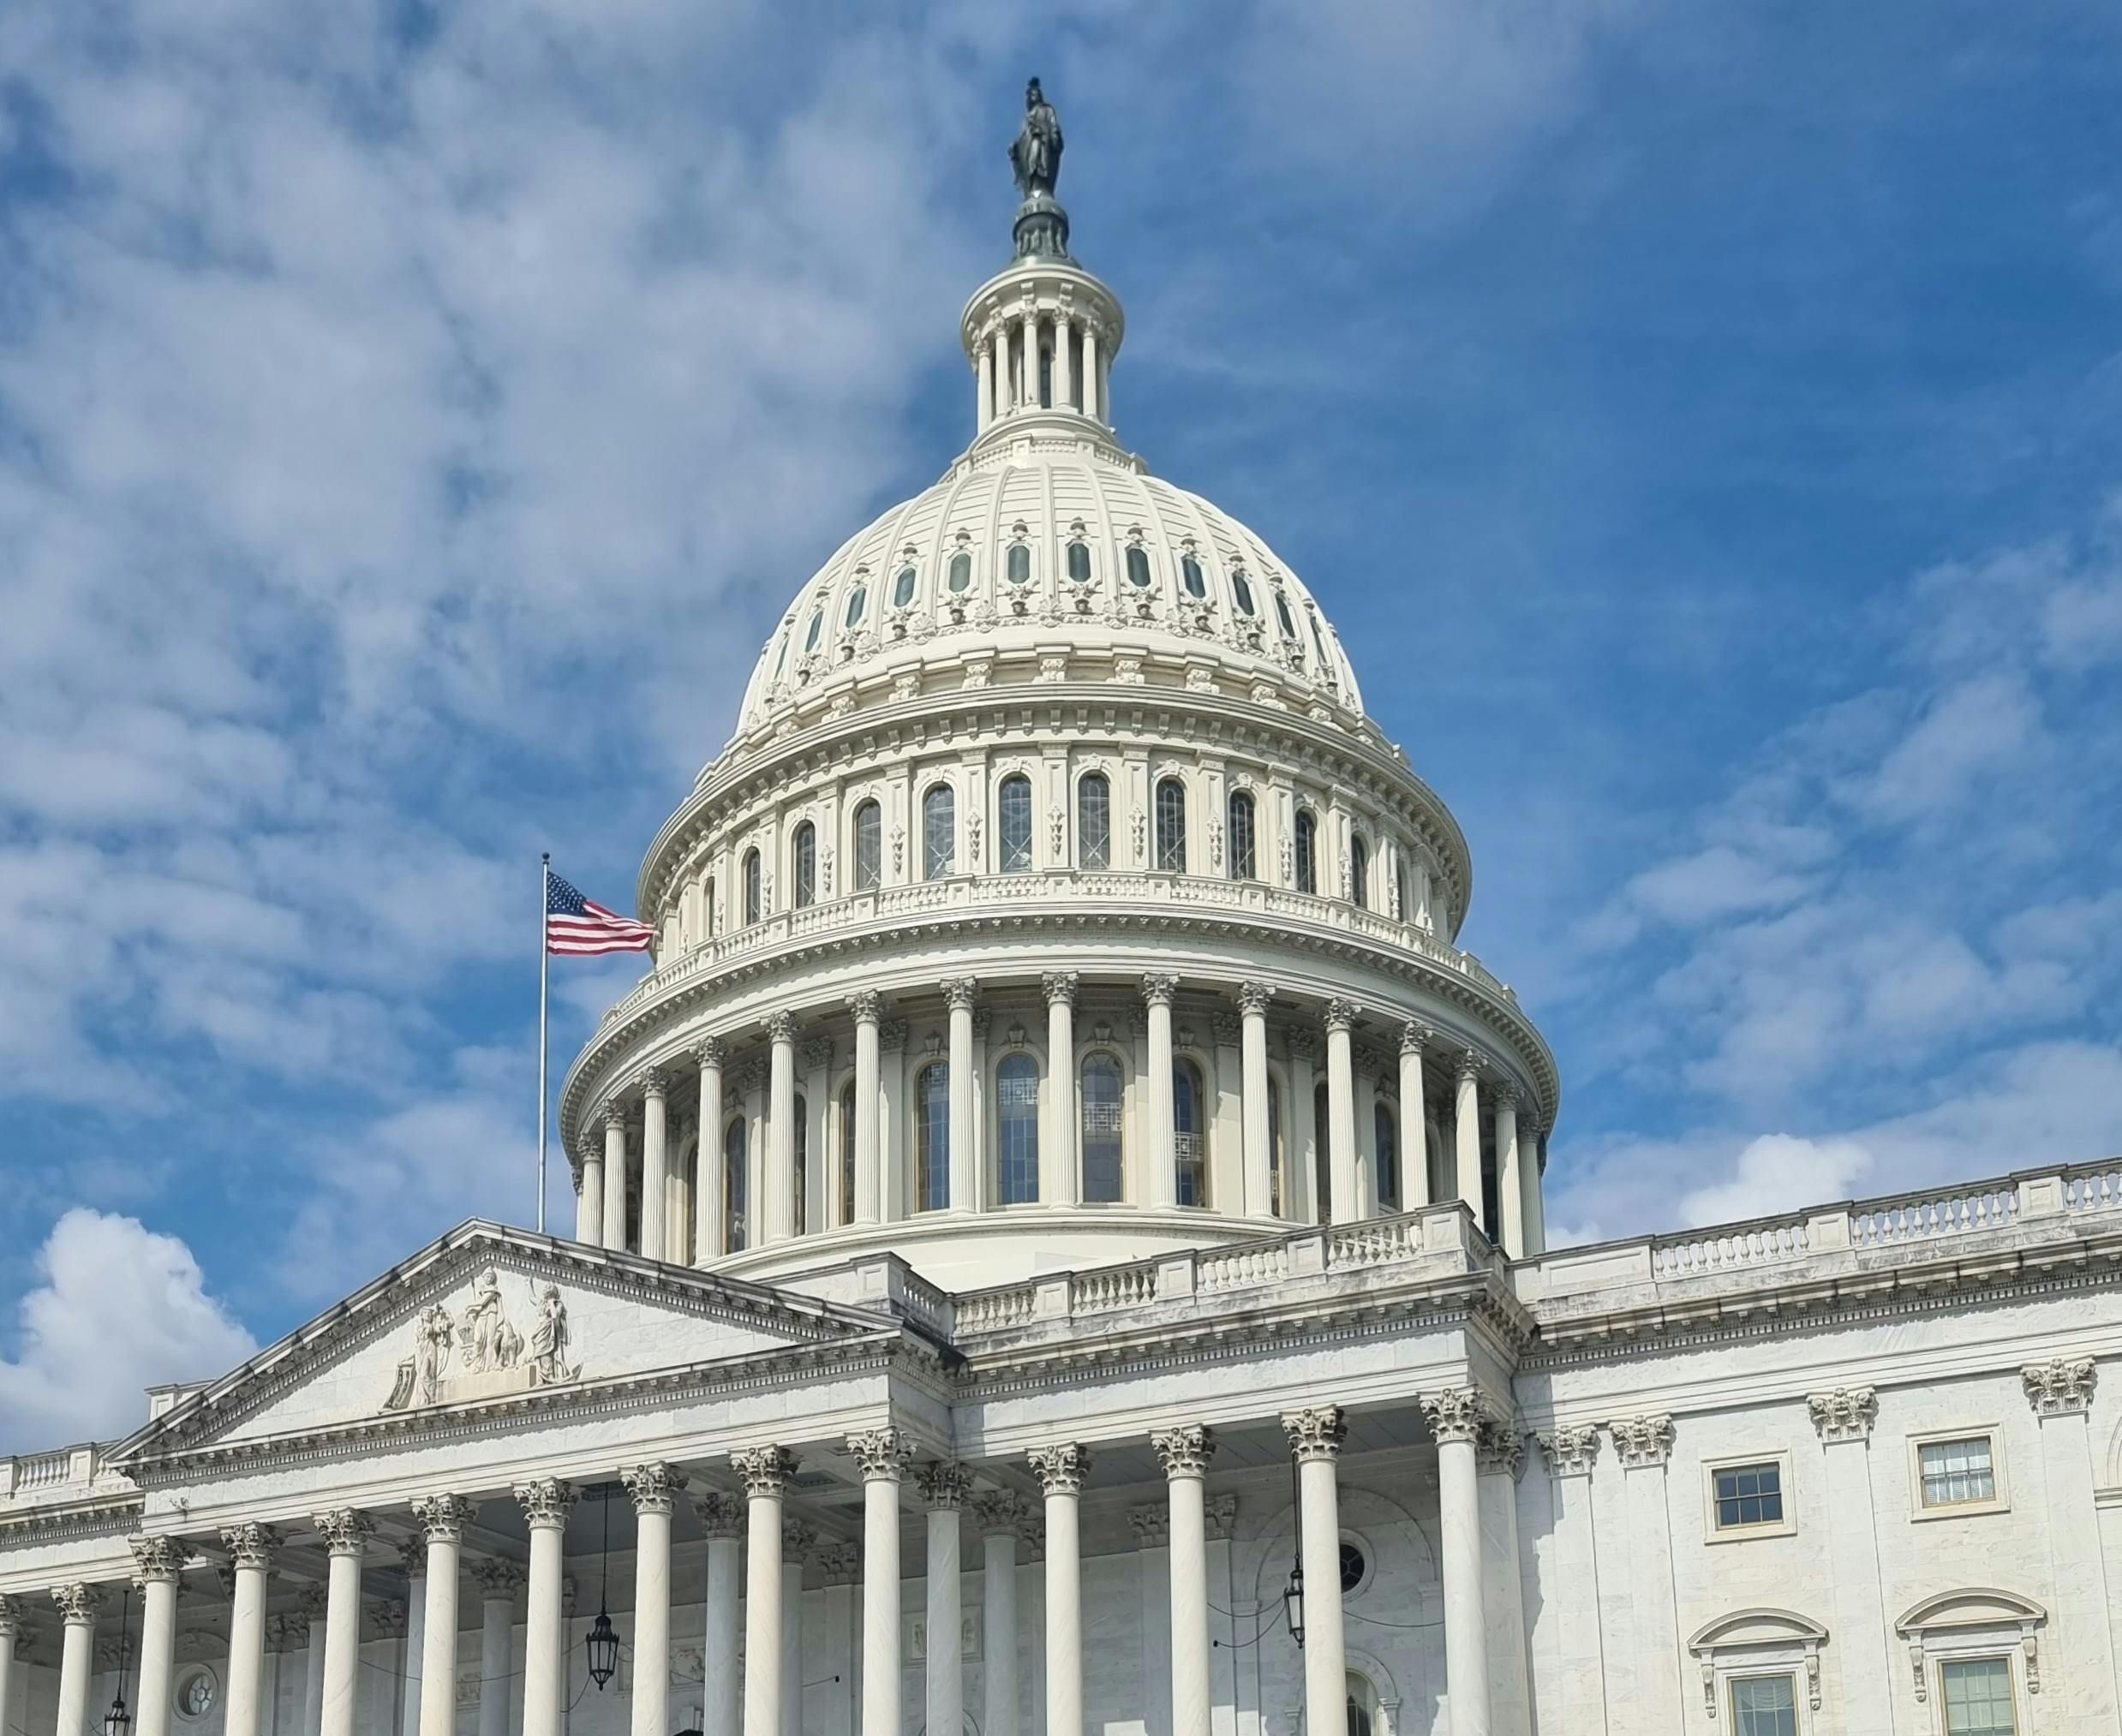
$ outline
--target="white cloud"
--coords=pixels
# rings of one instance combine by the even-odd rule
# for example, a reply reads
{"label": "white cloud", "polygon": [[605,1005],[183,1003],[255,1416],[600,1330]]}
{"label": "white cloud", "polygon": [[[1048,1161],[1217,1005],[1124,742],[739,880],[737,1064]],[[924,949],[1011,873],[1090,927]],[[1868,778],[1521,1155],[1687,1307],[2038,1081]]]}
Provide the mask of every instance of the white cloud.
{"label": "white cloud", "polygon": [[1860,1144],[1846,1139],[1816,1140],[1776,1133],[1752,1139],[1737,1154],[1726,1179],[1687,1192],[1678,1202],[1680,1221],[1696,1227],[1778,1214],[1852,1196],[1871,1167],[1871,1156]]}
{"label": "white cloud", "polygon": [[16,1355],[0,1363],[0,1451],[24,1452],[126,1434],[146,1421],[145,1387],[218,1375],[252,1354],[255,1340],[206,1290],[200,1267],[184,1241],[148,1231],[135,1219],[76,1208],[58,1219],[36,1259],[39,1284],[21,1299]]}

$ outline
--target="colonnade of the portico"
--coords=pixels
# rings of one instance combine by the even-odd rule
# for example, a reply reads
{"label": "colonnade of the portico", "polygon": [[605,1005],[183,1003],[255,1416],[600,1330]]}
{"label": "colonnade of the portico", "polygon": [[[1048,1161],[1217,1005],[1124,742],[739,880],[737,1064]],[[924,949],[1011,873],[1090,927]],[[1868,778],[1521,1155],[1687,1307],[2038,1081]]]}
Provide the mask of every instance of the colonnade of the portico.
{"label": "colonnade of the portico", "polygon": [[[1033,1448],[1024,1458],[1042,1493],[1038,1510],[1009,1489],[977,1487],[978,1466],[917,1459],[905,1434],[886,1426],[834,1442],[858,1465],[864,1488],[861,1547],[835,1546],[859,1570],[862,1736],[901,1736],[900,1522],[910,1489],[926,1527],[926,1632],[954,1637],[961,1626],[962,1527],[969,1512],[980,1542],[988,1667],[980,1725],[984,1736],[1019,1736],[1015,1576],[1020,1541],[1043,1536],[1044,1736],[1076,1736],[1085,1728],[1079,1503],[1094,1449],[1070,1440]],[[511,1489],[529,1535],[526,1561],[466,1554],[480,1497],[443,1490],[386,1517],[413,1533],[401,1546],[409,1576],[409,1631],[404,1730],[451,1736],[456,1724],[460,1602],[467,1580],[481,1601],[479,1736],[562,1736],[568,1674],[562,1538],[578,1483],[555,1475]],[[786,1623],[818,1534],[784,1509],[800,1452],[776,1443],[726,1455],[738,1489],[690,1494],[707,1540],[702,1649],[703,1736],[788,1736]],[[1455,1736],[1486,1736],[1489,1686],[1478,1473],[1512,1468],[1517,1441],[1476,1388],[1426,1394],[1419,1404],[1437,1445],[1446,1673]],[[1171,1736],[1211,1736],[1209,1472],[1217,1447],[1214,1429],[1178,1423],[1148,1437],[1166,1477]],[[1321,1405],[1281,1416],[1295,1465],[1304,1599],[1304,1679],[1308,1728],[1339,1729],[1346,1691],[1337,1465],[1347,1429],[1340,1407]],[[632,1736],[668,1736],[672,1684],[672,1514],[695,1469],[654,1461],[589,1468],[585,1481],[621,1483],[636,1514],[629,1725]],[[356,1685],[361,1662],[363,1564],[381,1545],[377,1513],[335,1507],[302,1527],[323,1541],[329,1567],[310,1625],[320,1736],[356,1736]],[[270,1736],[265,1699],[268,1602],[282,1529],[249,1522],[220,1528],[231,1602],[225,1673],[225,1736]],[[170,1736],[179,1576],[192,1549],[181,1535],[134,1537],[135,1582],[143,1590],[138,1665],[139,1736]],[[102,1588],[76,1583],[50,1594],[63,1622],[55,1736],[89,1736],[95,1627],[110,1599]],[[954,1644],[931,1640],[923,1672],[928,1730],[961,1728],[964,1665]],[[0,1598],[0,1705],[5,1699],[21,1599]],[[514,1608],[524,1598],[521,1724],[511,1718]]]}

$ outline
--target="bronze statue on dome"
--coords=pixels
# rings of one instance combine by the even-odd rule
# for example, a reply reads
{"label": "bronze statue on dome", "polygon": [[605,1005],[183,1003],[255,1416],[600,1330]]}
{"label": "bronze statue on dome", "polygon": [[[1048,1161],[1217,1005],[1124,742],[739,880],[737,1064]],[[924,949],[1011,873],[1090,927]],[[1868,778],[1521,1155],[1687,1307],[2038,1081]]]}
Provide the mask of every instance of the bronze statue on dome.
{"label": "bronze statue on dome", "polygon": [[1057,182],[1064,142],[1056,112],[1044,97],[1039,79],[1034,77],[1029,81],[1025,94],[1025,117],[1019,132],[1008,150],[1019,194],[1027,199],[1042,193],[1051,195]]}

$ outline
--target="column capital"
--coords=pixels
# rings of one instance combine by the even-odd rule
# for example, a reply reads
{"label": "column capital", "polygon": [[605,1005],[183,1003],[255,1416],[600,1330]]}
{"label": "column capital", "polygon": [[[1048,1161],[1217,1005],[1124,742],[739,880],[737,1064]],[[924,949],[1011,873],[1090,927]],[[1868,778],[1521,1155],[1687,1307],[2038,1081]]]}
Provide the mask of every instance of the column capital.
{"label": "column capital", "polygon": [[279,1530],[272,1525],[252,1522],[243,1522],[222,1528],[219,1534],[224,1545],[229,1551],[235,1567],[268,1570],[283,1538]]}
{"label": "column capital", "polygon": [[900,1431],[888,1427],[860,1432],[847,1437],[847,1451],[860,1463],[864,1481],[902,1481],[912,1459],[911,1446]]}
{"label": "column capital", "polygon": [[1472,1083],[1478,1085],[1485,1070],[1485,1059],[1479,1051],[1471,1047],[1461,1049],[1457,1057],[1456,1064],[1456,1077],[1460,1083]]}
{"label": "column capital", "polygon": [[469,1565],[469,1572],[484,1600],[497,1601],[513,1598],[527,1584],[527,1575],[523,1565],[511,1559],[500,1557],[488,1557],[475,1560]]}
{"label": "column capital", "polygon": [[1153,1431],[1149,1439],[1168,1480],[1204,1478],[1207,1464],[1217,1447],[1213,1430],[1204,1425],[1190,1424],[1163,1431]]}
{"label": "column capital", "polygon": [[635,1080],[645,1099],[662,1100],[666,1095],[667,1085],[667,1076],[659,1066],[649,1066],[643,1069]]}
{"label": "column capital", "polygon": [[1498,1113],[1507,1111],[1515,1117],[1523,1101],[1515,1085],[1506,1078],[1496,1082],[1491,1088],[1491,1107]]}
{"label": "column capital", "polygon": [[624,1101],[616,1095],[606,1102],[603,1107],[603,1120],[607,1135],[615,1130],[624,1136],[627,1112]]}
{"label": "column capital", "polygon": [[1347,1428],[1344,1411],[1337,1405],[1324,1405],[1282,1413],[1279,1420],[1290,1442],[1293,1454],[1300,1463],[1330,1462],[1336,1459],[1346,1438]]}
{"label": "column capital", "polygon": [[796,1455],[778,1445],[768,1445],[732,1453],[731,1464],[743,1481],[747,1498],[779,1498],[798,1465]]}
{"label": "column capital", "polygon": [[1463,1387],[1418,1396],[1418,1405],[1431,1432],[1438,1443],[1467,1442],[1478,1444],[1485,1425],[1491,1420],[1491,1412],[1484,1395],[1474,1387]]}
{"label": "column capital", "polygon": [[982,1536],[1019,1535],[1031,1518],[1024,1500],[1011,1490],[983,1490],[974,1493],[971,1502],[976,1525]]}
{"label": "column capital", "polygon": [[325,1542],[330,1555],[359,1557],[374,1532],[374,1520],[367,1513],[351,1507],[341,1507],[314,1515],[312,1524]]}
{"label": "column capital", "polygon": [[1207,1537],[1212,1541],[1227,1541],[1234,1537],[1238,1506],[1237,1494],[1227,1493],[1207,1497],[1204,1502],[1204,1523]]}
{"label": "column capital", "polygon": [[1079,1494],[1092,1460],[1089,1449],[1076,1442],[1063,1442],[1030,1450],[1026,1454],[1027,1463],[1047,1495]]}
{"label": "column capital", "polygon": [[1358,1011],[1355,1004],[1345,999],[1336,998],[1328,1001],[1324,1008],[1323,1023],[1328,1033],[1340,1032],[1346,1033],[1351,1029]]}
{"label": "column capital", "polygon": [[2035,1417],[2044,1420],[2056,1417],[2087,1412],[2096,1378],[2095,1364],[2091,1357],[2067,1358],[2058,1357],[2045,1363],[2028,1364],[2022,1369],[2023,1387]]}
{"label": "column capital", "polygon": [[1492,1417],[1485,1420],[1475,1441],[1477,1471],[1484,1474],[1508,1474],[1515,1482],[1521,1476],[1524,1467],[1524,1433],[1513,1421]]}
{"label": "column capital", "polygon": [[1169,1545],[1169,1509],[1160,1503],[1131,1507],[1127,1517],[1134,1533],[1137,1550],[1168,1548]]}
{"label": "column capital", "polygon": [[1175,974],[1152,972],[1145,974],[1140,980],[1140,989],[1145,1005],[1169,1007],[1175,997],[1179,980]]}
{"label": "column capital", "polygon": [[698,1068],[720,1068],[726,1060],[728,1048],[723,1038],[717,1036],[707,1036],[697,1041],[691,1047],[690,1053]]}
{"label": "column capital", "polygon": [[977,979],[969,976],[943,979],[940,984],[951,1011],[971,1011],[975,1004],[978,987]]}
{"label": "column capital", "polygon": [[744,1536],[746,1525],[745,1502],[738,1497],[719,1490],[693,1494],[690,1503],[703,1535],[710,1539],[738,1539]]}
{"label": "column capital", "polygon": [[76,1582],[52,1587],[49,1596],[68,1626],[93,1626],[102,1602],[101,1590],[94,1584]]}
{"label": "column capital", "polygon": [[573,1485],[562,1478],[547,1477],[517,1485],[511,1493],[523,1508],[529,1528],[561,1530],[577,1494]]}
{"label": "column capital", "polygon": [[858,1544],[851,1540],[824,1544],[815,1553],[827,1586],[856,1584],[861,1577],[861,1549]]}
{"label": "column capital", "polygon": [[902,1051],[906,1047],[908,1033],[907,1022],[901,1018],[882,1020],[879,1027],[880,1048],[887,1052]]}
{"label": "column capital", "polygon": [[1875,1388],[1861,1385],[1808,1395],[1808,1410],[1823,1443],[1867,1441],[1872,1431],[1877,1411]]}
{"label": "column capital", "polygon": [[18,1632],[23,1617],[27,1612],[27,1605],[19,1598],[0,1595],[0,1642],[11,1643],[15,1635]]}
{"label": "column capital", "polygon": [[1617,1454],[1625,1469],[1662,1468],[1669,1459],[1675,1436],[1674,1421],[1668,1413],[1609,1420],[1606,1425],[1614,1440]]}
{"label": "column capital", "polygon": [[467,1497],[451,1492],[417,1498],[411,1502],[411,1510],[422,1528],[421,1544],[435,1542],[461,1542],[465,1529],[474,1522],[478,1505]]}
{"label": "column capital", "polygon": [[803,1068],[807,1073],[831,1068],[834,1046],[829,1035],[805,1039],[802,1045],[800,1057]]}
{"label": "column capital", "polygon": [[1399,1048],[1402,1054],[1420,1057],[1427,1045],[1434,1040],[1436,1034],[1432,1028],[1420,1020],[1410,1020],[1402,1023],[1399,1035]]}
{"label": "column capital", "polygon": [[879,1023],[882,1018],[883,1002],[881,993],[868,989],[846,997],[846,1006],[858,1025]]}
{"label": "column capital", "polygon": [[1269,984],[1257,981],[1247,981],[1240,983],[1238,993],[1238,999],[1241,1013],[1245,1015],[1264,1015],[1273,999],[1273,989]]}
{"label": "column capital", "polygon": [[429,1549],[427,1536],[422,1532],[415,1531],[398,1541],[396,1548],[400,1562],[406,1571],[409,1579],[424,1576],[427,1571]]}
{"label": "column capital", "polygon": [[653,1462],[622,1468],[619,1473],[637,1514],[671,1513],[675,1495],[685,1488],[688,1476],[681,1468],[667,1463]]}
{"label": "column capital", "polygon": [[1560,1426],[1536,1435],[1551,1476],[1590,1476],[1599,1449],[1599,1439],[1596,1424]]}
{"label": "column capital", "polygon": [[1059,1003],[1073,1005],[1077,998],[1079,986],[1079,974],[1073,971],[1055,971],[1043,974],[1041,981],[1043,998],[1049,1005]]}
{"label": "column capital", "polygon": [[925,1502],[933,1510],[958,1510],[971,1489],[971,1474],[965,1466],[953,1461],[935,1461],[924,1465],[916,1471],[916,1482]]}
{"label": "column capital", "polygon": [[1307,1029],[1298,1027],[1287,1029],[1285,1039],[1290,1059],[1316,1065],[1319,1047],[1318,1035]]}
{"label": "column capital", "polygon": [[781,1559],[784,1565],[800,1565],[807,1561],[816,1547],[818,1536],[816,1527],[805,1520],[792,1518],[783,1519],[781,1526]]}
{"label": "column capital", "polygon": [[786,1043],[792,1045],[796,1038],[797,1022],[793,1013],[784,1011],[770,1014],[764,1022],[768,1041],[776,1045]]}
{"label": "column capital", "polygon": [[134,1562],[134,1583],[140,1586],[151,1583],[176,1584],[189,1551],[180,1539],[167,1536],[134,1536],[128,1540]]}
{"label": "column capital", "polygon": [[403,1638],[408,1631],[408,1605],[403,1600],[387,1597],[367,1602],[362,1605],[370,1633],[375,1638]]}

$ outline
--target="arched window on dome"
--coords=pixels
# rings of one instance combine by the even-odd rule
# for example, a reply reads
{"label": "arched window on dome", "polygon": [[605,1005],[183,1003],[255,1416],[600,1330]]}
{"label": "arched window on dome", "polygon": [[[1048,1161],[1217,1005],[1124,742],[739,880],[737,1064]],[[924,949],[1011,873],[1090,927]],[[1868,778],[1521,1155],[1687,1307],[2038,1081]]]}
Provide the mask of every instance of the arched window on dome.
{"label": "arched window on dome", "polygon": [[1006,568],[1007,581],[1012,586],[1020,586],[1029,583],[1031,577],[1031,553],[1028,545],[1013,542],[1008,550]]}
{"label": "arched window on dome", "polygon": [[1377,1101],[1374,1110],[1374,1174],[1380,1211],[1397,1211],[1401,1206],[1397,1120],[1393,1107],[1383,1100]]}
{"label": "arched window on dome", "polygon": [[1066,547],[1066,571],[1069,581],[1079,583],[1086,583],[1092,578],[1090,551],[1087,545],[1080,540],[1071,540]]}
{"label": "arched window on dome", "polygon": [[855,1147],[856,1092],[854,1082],[851,1078],[841,1089],[838,1108],[839,1117],[837,1163],[838,1223],[842,1226],[852,1225],[856,1220],[856,1178]]}
{"label": "arched window on dome", "polygon": [[1360,833],[1352,833],[1350,838],[1349,896],[1353,904],[1359,909],[1368,908],[1369,850],[1366,842]]}
{"label": "arched window on dome", "polygon": [[1230,577],[1234,600],[1240,612],[1249,617],[1256,617],[1258,612],[1253,590],[1246,575],[1242,568],[1233,568]]}
{"label": "arched window on dome", "polygon": [[1328,1083],[1322,1080],[1315,1085],[1313,1096],[1315,1220],[1320,1222],[1329,1221],[1330,1216],[1332,1160],[1330,1096]]}
{"label": "arched window on dome", "polygon": [[1077,796],[1078,865],[1084,869],[1105,869],[1111,866],[1111,812],[1109,780],[1102,773],[1089,773],[1079,780]]}
{"label": "arched window on dome", "polygon": [[752,848],[744,854],[742,865],[744,922],[748,926],[760,922],[763,913],[761,855],[757,848]]}
{"label": "arched window on dome", "polygon": [[896,575],[892,596],[893,606],[901,608],[908,606],[912,601],[918,587],[918,578],[917,569],[910,564],[901,568]]}
{"label": "arched window on dome", "polygon": [[997,1196],[1002,1205],[1033,1203],[1038,1199],[1038,1064],[1031,1055],[1018,1052],[1005,1058],[996,1071],[997,1130]]}
{"label": "arched window on dome", "polygon": [[936,784],[927,791],[923,800],[923,833],[924,878],[933,880],[949,877],[954,871],[955,823],[953,791],[948,784]]}
{"label": "arched window on dome", "polygon": [[1233,789],[1228,796],[1227,822],[1229,872],[1232,879],[1250,880],[1257,878],[1256,812],[1254,798],[1248,790]]}
{"label": "arched window on dome", "polygon": [[1307,616],[1312,638],[1317,652],[1322,671],[1330,671],[1331,659],[1329,654],[1318,617],[1315,611],[1310,611]]}
{"label": "arched window on dome", "polygon": [[1276,1216],[1285,1216],[1283,1177],[1283,1130],[1282,1111],[1282,1094],[1279,1078],[1270,1071],[1267,1082],[1267,1111],[1269,1151],[1269,1180],[1270,1212]]}
{"label": "arched window on dome", "polygon": [[880,804],[873,798],[859,803],[853,815],[855,874],[855,890],[858,892],[876,890],[882,886],[882,819]]}
{"label": "arched window on dome", "polygon": [[1081,1069],[1080,1148],[1082,1199],[1086,1202],[1113,1202],[1121,1199],[1123,1185],[1122,1112],[1123,1096],[1121,1074],[1118,1062],[1109,1053],[1095,1053],[1085,1058]]}
{"label": "arched window on dome", "polygon": [[852,629],[859,624],[866,612],[867,595],[867,586],[858,583],[850,594],[843,618],[844,629]]}
{"label": "arched window on dome", "polygon": [[1140,544],[1130,543],[1125,552],[1126,572],[1129,583],[1138,588],[1147,588],[1151,582],[1151,566],[1146,551]]}
{"label": "arched window on dome", "polygon": [[1178,778],[1166,778],[1157,784],[1155,795],[1156,865],[1158,871],[1183,874],[1187,870],[1187,816],[1185,785]]}
{"label": "arched window on dome", "polygon": [[1198,600],[1205,598],[1207,592],[1205,576],[1198,558],[1191,552],[1182,555],[1180,565],[1182,584],[1187,594]]}
{"label": "arched window on dome", "polygon": [[805,633],[804,649],[806,654],[815,650],[820,641],[823,629],[824,611],[822,606],[813,610]]}
{"label": "arched window on dome", "polygon": [[924,1068],[918,1077],[915,1095],[916,1115],[915,1162],[915,1209],[920,1211],[943,1210],[949,1207],[950,1154],[949,1081],[947,1062],[934,1062]]}
{"label": "arched window on dome", "polygon": [[1315,815],[1308,808],[1299,808],[1294,814],[1294,863],[1296,890],[1303,893],[1317,895],[1317,823]]}
{"label": "arched window on dome", "polygon": [[948,567],[947,583],[949,590],[955,594],[962,594],[970,588],[972,574],[972,561],[970,552],[961,549],[953,555]]}
{"label": "arched window on dome", "polygon": [[800,1093],[794,1098],[792,1171],[787,1181],[793,1203],[792,1225],[794,1234],[804,1234],[808,1227],[808,1163],[809,1120],[807,1098]]}
{"label": "arched window on dome", "polygon": [[1394,917],[1403,922],[1413,921],[1413,911],[1410,904],[1407,869],[1403,856],[1396,850],[1394,859]]}
{"label": "arched window on dome", "polygon": [[1175,1202],[1183,1207],[1204,1207],[1207,1203],[1207,1158],[1204,1101],[1201,1072],[1190,1059],[1175,1061],[1173,1078],[1173,1121]]}
{"label": "arched window on dome", "polygon": [[798,908],[808,907],[815,902],[816,881],[816,834],[814,824],[806,820],[797,827],[793,840],[793,905]]}
{"label": "arched window on dome", "polygon": [[725,1128],[723,1143],[722,1206],[726,1250],[733,1253],[746,1247],[746,1205],[745,1196],[748,1158],[748,1127],[744,1117],[731,1118]]}
{"label": "arched window on dome", "polygon": [[1274,589],[1274,598],[1278,622],[1284,637],[1294,640],[1297,637],[1297,630],[1288,602],[1286,594],[1279,586]]}
{"label": "arched window on dome", "polygon": [[783,635],[774,666],[774,677],[777,681],[785,672],[792,642],[792,631]]}
{"label": "arched window on dome", "polygon": [[1003,873],[1026,872],[1032,868],[1033,817],[1031,785],[1027,776],[1015,773],[1003,779],[998,790],[998,817],[999,868]]}

